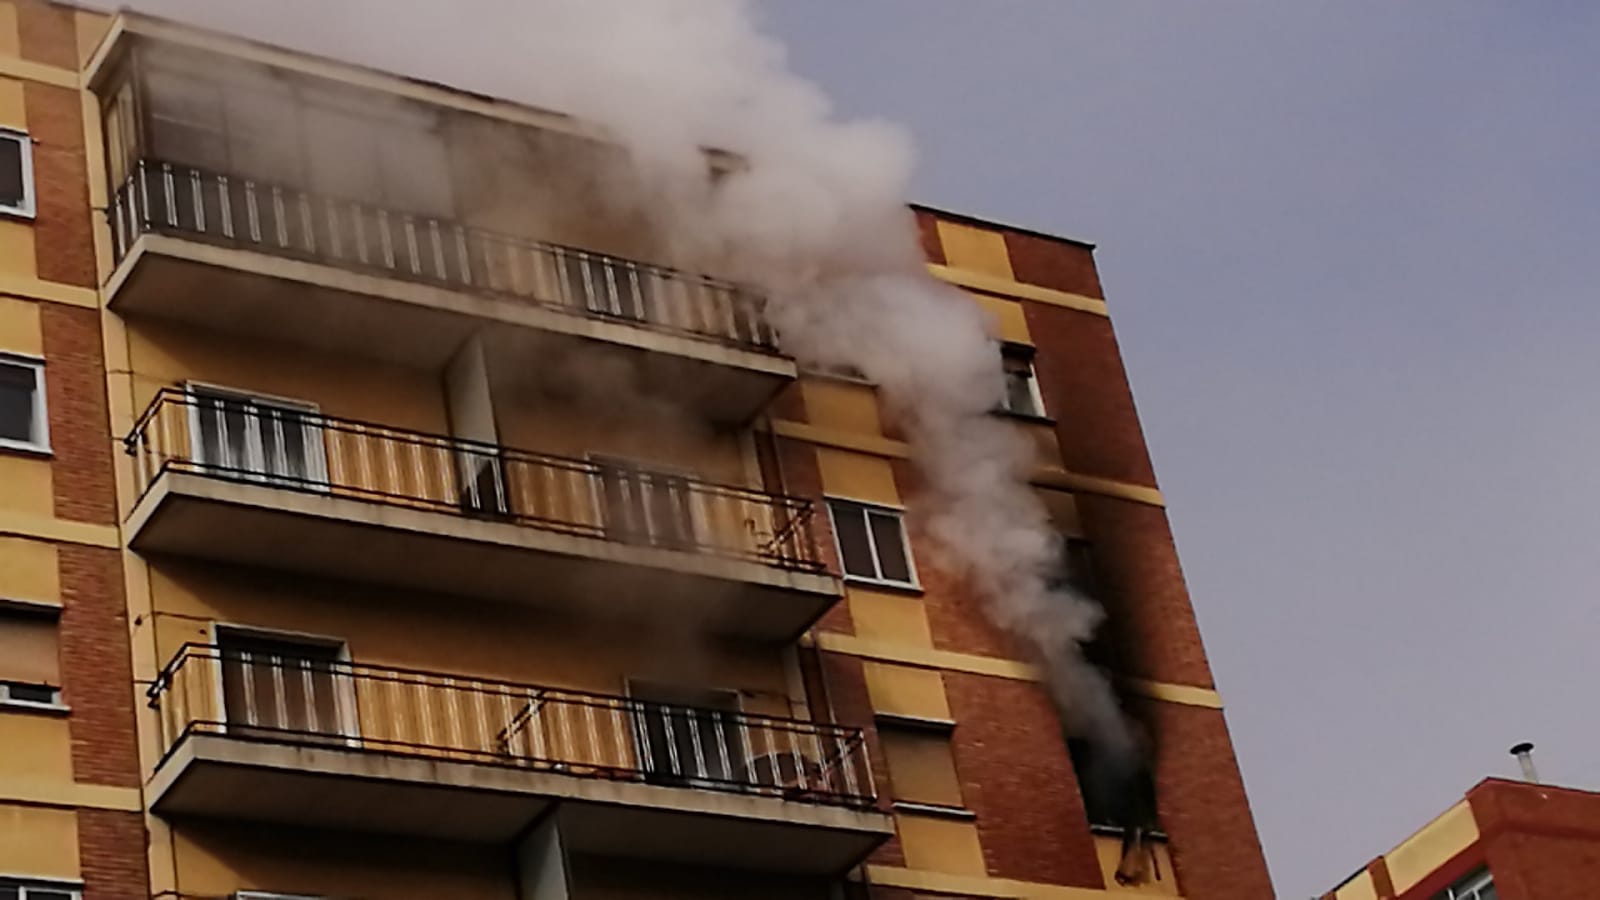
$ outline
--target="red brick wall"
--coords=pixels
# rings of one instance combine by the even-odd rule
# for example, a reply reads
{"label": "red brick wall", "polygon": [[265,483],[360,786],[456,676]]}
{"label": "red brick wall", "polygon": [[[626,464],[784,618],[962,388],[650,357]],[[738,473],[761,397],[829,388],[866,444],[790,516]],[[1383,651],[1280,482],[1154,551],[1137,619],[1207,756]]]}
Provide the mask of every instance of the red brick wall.
{"label": "red brick wall", "polygon": [[1045,692],[1032,682],[946,671],[944,679],[952,714],[958,724],[952,736],[955,760],[966,806],[973,810],[990,876],[1090,888],[1104,886],[1074,771],[1059,732],[1058,718]]}
{"label": "red brick wall", "polygon": [[40,306],[53,463],[54,508],[56,517],[109,525],[116,523],[113,459],[98,311],[45,302]]}
{"label": "red brick wall", "polygon": [[87,182],[82,111],[77,91],[30,81],[24,87],[27,127],[32,140],[36,206],[34,229],[38,276],[44,280],[89,287],[95,286],[97,276]]}
{"label": "red brick wall", "polygon": [[59,628],[64,702],[73,709],[69,719],[74,775],[79,782],[134,787],[139,784],[128,629],[119,551],[78,545],[59,545],[58,551],[63,607]]}
{"label": "red brick wall", "polygon": [[1018,281],[1057,290],[1100,298],[1104,296],[1091,248],[1086,246],[1047,238],[1023,232],[1006,231],[1004,238],[1013,273]]}
{"label": "red brick wall", "polygon": [[1182,895],[1193,900],[1270,900],[1274,895],[1222,711],[1150,700],[1131,703],[1137,716],[1152,727],[1156,742],[1155,772],[1159,821],[1168,835]]}
{"label": "red brick wall", "polygon": [[147,873],[147,849],[142,814],[104,810],[79,810],[77,815],[81,873],[84,884],[83,900],[147,900],[149,893]]}
{"label": "red brick wall", "polygon": [[1490,779],[1476,786],[1467,796],[1482,835],[1481,840],[1501,900],[1588,900],[1596,895],[1595,881],[1600,877],[1600,794],[1541,785]]}

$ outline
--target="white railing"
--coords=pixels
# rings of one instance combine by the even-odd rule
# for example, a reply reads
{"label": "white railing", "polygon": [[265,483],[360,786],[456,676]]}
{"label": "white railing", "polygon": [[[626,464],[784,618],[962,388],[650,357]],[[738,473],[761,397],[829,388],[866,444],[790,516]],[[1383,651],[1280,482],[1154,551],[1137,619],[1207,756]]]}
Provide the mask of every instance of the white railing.
{"label": "white railing", "polygon": [[232,245],[468,291],[491,294],[592,317],[618,321],[775,353],[777,337],[764,320],[760,296],[731,283],[604,254],[486,231],[447,220],[155,160],[140,160],[127,180],[115,190],[109,211],[115,255],[119,261],[146,232],[176,233]]}

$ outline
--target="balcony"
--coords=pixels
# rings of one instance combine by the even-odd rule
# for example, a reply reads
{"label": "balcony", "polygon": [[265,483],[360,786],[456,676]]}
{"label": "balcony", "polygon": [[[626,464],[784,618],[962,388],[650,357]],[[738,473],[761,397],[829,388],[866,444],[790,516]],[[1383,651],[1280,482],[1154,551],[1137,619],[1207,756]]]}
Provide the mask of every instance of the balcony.
{"label": "balcony", "polygon": [[777,871],[838,874],[855,864],[893,832],[888,816],[878,811],[861,729],[726,710],[652,703],[626,697],[358,664],[189,645],[165,668],[147,693],[159,719],[164,753],[146,787],[154,812],[167,817],[213,817],[491,842],[510,842],[545,814],[555,812],[565,847],[579,852]]}
{"label": "balcony", "polygon": [[637,383],[716,422],[745,423],[796,375],[795,363],[780,353],[758,296],[730,283],[588,251],[514,237],[435,218],[143,158],[114,192],[108,213],[117,267],[107,286],[108,306],[121,315],[154,317],[406,365],[439,368],[469,336],[483,336],[491,369],[525,379],[531,369],[556,370],[566,357],[608,355],[635,368]]}
{"label": "balcony", "polygon": [[160,393],[125,440],[140,494],[124,526],[132,547],[142,553],[167,553],[402,588],[542,606],[576,614],[641,622],[692,621],[711,633],[758,640],[791,641],[817,620],[840,596],[839,582],[826,570],[815,544],[811,501],[687,477],[396,429],[302,411],[169,390]]}

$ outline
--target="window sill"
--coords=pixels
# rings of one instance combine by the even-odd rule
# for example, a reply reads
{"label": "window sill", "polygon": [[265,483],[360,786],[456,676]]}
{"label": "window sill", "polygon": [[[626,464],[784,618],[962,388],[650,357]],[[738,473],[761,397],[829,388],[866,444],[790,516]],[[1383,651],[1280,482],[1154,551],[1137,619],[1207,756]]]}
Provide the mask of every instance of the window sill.
{"label": "window sill", "polygon": [[[1123,826],[1091,823],[1089,827],[1092,834],[1103,836],[1120,838],[1124,837],[1128,829]],[[1143,836],[1149,840],[1164,843],[1169,842],[1169,837],[1164,831],[1157,829],[1146,829]]]}
{"label": "window sill", "polygon": [[0,611],[44,618],[59,618],[63,610],[63,605],[57,602],[24,599],[20,598],[0,596]]}
{"label": "window sill", "polygon": [[9,712],[64,717],[71,713],[71,708],[65,704],[55,703],[38,703],[27,701],[11,699],[0,699],[0,713]]}
{"label": "window sill", "polygon": [[976,819],[976,813],[969,809],[962,807],[902,801],[893,801],[892,808],[896,812],[969,821]]}
{"label": "window sill", "polygon": [[918,596],[922,596],[925,592],[921,584],[886,581],[856,575],[844,574],[843,579],[845,584]]}
{"label": "window sill", "polygon": [[939,734],[948,736],[955,728],[957,724],[954,720],[905,715],[896,713],[877,712],[873,715],[877,722],[888,726]]}
{"label": "window sill", "polygon": [[0,219],[15,220],[27,222],[32,222],[36,220],[36,210],[29,208],[19,208],[0,206]]}
{"label": "window sill", "polygon": [[49,446],[17,442],[0,438],[0,454],[12,454],[43,459],[49,459],[53,457],[53,452]]}
{"label": "window sill", "polygon": [[1021,412],[1000,408],[991,411],[991,415],[1001,418],[1027,423],[1040,424],[1053,426],[1057,423],[1054,418],[1047,415]]}

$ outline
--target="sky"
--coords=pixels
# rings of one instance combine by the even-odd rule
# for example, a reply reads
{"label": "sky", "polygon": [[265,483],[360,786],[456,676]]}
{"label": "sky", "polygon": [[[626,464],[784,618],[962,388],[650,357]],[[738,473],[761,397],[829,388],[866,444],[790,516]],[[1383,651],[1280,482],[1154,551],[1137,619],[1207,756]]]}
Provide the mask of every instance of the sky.
{"label": "sky", "polygon": [[1531,739],[1544,780],[1600,789],[1600,722],[1592,703],[1600,641],[1600,415],[1600,3],[1464,0],[1256,2],[853,0],[767,1],[760,8],[797,69],[825,85],[843,111],[898,119],[914,132],[920,157],[915,199],[1092,241],[1275,883],[1282,898],[1318,895],[1448,807],[1481,777],[1517,772],[1507,747]]}
{"label": "sky", "polygon": [[[1600,372],[1600,4],[1579,0],[1340,0],[1119,0],[751,0],[767,31],[787,45],[792,66],[824,86],[842,114],[898,121],[914,135],[919,161],[911,199],[1092,241],[1275,883],[1284,899],[1320,894],[1450,805],[1481,777],[1515,773],[1507,747],[1531,739],[1545,780],[1600,789],[1600,718],[1592,707],[1599,636],[1600,422],[1593,396]],[[346,57],[348,35],[296,22],[291,4],[146,0],[135,5]],[[406,70],[437,78],[441,53],[503,61],[518,42],[514,28],[490,34],[426,35]],[[390,10],[380,0],[340,0]]]}

